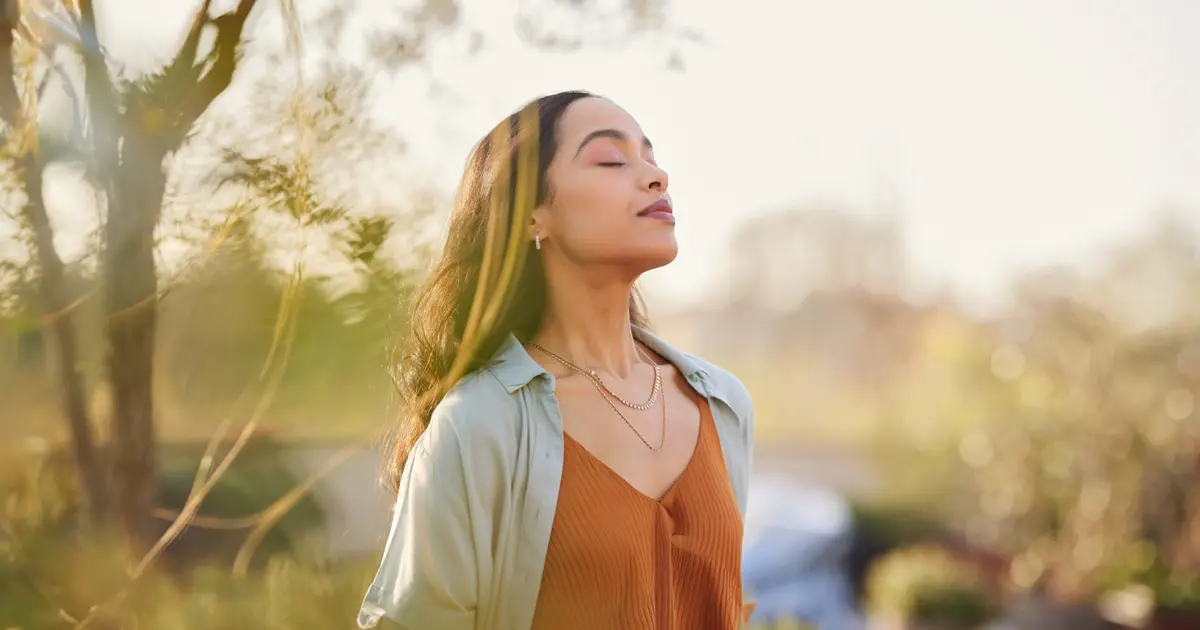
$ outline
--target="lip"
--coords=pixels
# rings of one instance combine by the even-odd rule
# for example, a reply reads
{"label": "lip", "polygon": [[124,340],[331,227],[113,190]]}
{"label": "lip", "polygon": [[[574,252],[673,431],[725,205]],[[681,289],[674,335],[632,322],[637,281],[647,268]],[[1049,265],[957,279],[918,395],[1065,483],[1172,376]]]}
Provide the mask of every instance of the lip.
{"label": "lip", "polygon": [[661,199],[648,206],[638,213],[639,217],[668,221],[674,223],[675,220],[671,203],[665,199]]}

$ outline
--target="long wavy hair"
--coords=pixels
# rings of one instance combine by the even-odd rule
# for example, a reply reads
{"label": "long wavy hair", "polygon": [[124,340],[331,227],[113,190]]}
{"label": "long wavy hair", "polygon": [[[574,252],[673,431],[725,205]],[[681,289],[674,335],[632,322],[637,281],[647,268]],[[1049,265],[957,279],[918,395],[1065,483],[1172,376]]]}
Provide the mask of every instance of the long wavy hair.
{"label": "long wavy hair", "polygon": [[[540,256],[534,254],[528,231],[533,209],[552,198],[553,192],[545,175],[558,147],[558,124],[571,103],[594,95],[581,91],[568,91],[540,97],[504,119],[471,150],[457,193],[443,250],[414,298],[410,329],[394,374],[401,418],[394,439],[394,451],[386,475],[393,490],[398,487],[400,474],[416,440],[428,426],[434,409],[460,378],[484,366],[510,334],[528,342],[540,328],[547,300],[546,280]],[[640,297],[635,290],[629,305],[630,321],[639,326],[647,325]]]}

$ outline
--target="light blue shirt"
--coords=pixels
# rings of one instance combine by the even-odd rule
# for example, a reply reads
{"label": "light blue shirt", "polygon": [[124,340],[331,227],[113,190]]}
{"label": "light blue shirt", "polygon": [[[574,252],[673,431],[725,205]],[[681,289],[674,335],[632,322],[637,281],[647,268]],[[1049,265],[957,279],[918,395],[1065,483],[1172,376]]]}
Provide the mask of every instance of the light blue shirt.
{"label": "light blue shirt", "polygon": [[[379,570],[366,595],[357,620],[362,628],[374,627],[385,616],[407,630],[529,630],[533,619],[561,481],[564,453],[563,426],[552,375],[532,359],[515,337],[509,336],[487,367],[464,377],[434,410],[429,426],[416,443],[402,473],[393,519]],[[635,337],[672,364],[709,404],[736,499],[744,518],[752,454],[753,409],[745,386],[729,372],[671,347],[644,330],[634,328]]]}

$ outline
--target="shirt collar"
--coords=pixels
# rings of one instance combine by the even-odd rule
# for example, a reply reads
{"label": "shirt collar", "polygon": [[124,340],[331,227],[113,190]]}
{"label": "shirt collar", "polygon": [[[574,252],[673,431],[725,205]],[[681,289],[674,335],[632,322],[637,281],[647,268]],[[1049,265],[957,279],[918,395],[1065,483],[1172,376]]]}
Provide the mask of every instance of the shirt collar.
{"label": "shirt collar", "polygon": [[[544,375],[551,383],[554,377],[531,357],[517,338],[510,334],[490,361],[489,368],[511,394],[526,386],[535,379]],[[648,331],[635,326],[633,330],[634,337],[665,359],[684,375],[690,386],[706,397],[714,395],[720,397],[718,392],[711,391],[711,381],[703,367],[696,359],[674,348]]]}

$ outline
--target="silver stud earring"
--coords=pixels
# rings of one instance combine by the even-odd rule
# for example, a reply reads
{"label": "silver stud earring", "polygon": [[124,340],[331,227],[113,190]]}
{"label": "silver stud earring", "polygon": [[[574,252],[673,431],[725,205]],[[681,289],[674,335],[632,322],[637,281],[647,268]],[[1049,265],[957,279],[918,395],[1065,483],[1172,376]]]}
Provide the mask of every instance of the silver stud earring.
{"label": "silver stud earring", "polygon": [[541,249],[541,245],[540,234],[535,232],[535,249],[539,250]]}

